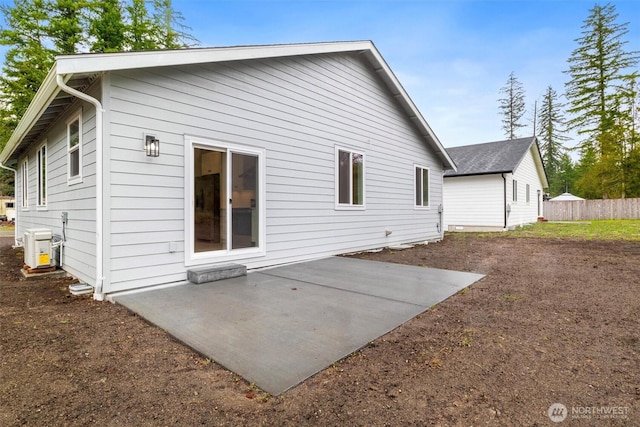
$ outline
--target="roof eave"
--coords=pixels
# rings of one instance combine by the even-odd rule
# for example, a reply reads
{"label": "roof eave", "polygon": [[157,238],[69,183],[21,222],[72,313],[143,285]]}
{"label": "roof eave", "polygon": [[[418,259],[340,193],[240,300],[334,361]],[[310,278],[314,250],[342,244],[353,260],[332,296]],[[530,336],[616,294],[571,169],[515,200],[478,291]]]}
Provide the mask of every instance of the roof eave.
{"label": "roof eave", "polygon": [[457,167],[438,138],[428,124],[418,109],[393,72],[374,45],[371,42],[371,48],[366,52],[369,60],[372,64],[377,74],[381,76],[391,91],[393,96],[400,102],[411,120],[421,132],[421,136],[427,141],[436,154],[441,160],[443,164],[443,169],[450,169],[457,170]]}
{"label": "roof eave", "polygon": [[444,178],[460,177],[473,176],[494,175],[502,174],[507,173],[513,173],[513,170],[504,170],[502,171],[497,171],[481,172],[461,173],[451,174],[447,175],[445,172]]}
{"label": "roof eave", "polygon": [[[542,178],[542,188],[548,188],[549,186],[548,179],[546,173],[543,160],[541,155],[537,137],[533,136],[529,145],[525,153],[531,151],[534,158],[536,169],[539,174]],[[517,169],[524,158],[524,156],[522,156],[516,165],[513,170]]]}
{"label": "roof eave", "polygon": [[0,163],[5,164],[12,156],[25,136],[36,123],[44,111],[60,90],[56,82],[57,70],[56,63],[54,63],[19,122],[7,143],[0,154]]}
{"label": "roof eave", "polygon": [[541,175],[543,179],[543,188],[549,188],[549,184],[545,166],[544,167],[544,162],[542,159],[542,155],[540,151],[540,147],[538,143],[537,142],[537,137],[534,137],[536,143],[535,144],[536,149],[535,151],[536,163],[538,167],[538,171]]}
{"label": "roof eave", "polygon": [[192,64],[233,61],[328,53],[369,50],[373,48],[373,43],[369,41],[348,41],[346,42],[331,42],[296,44],[262,45],[208,48],[200,48],[169,50],[141,51],[94,54],[81,54],[58,56],[56,60],[58,64],[58,74],[103,72],[136,68],[145,68]]}
{"label": "roof eave", "polygon": [[156,51],[66,55],[57,57],[55,62],[6,145],[0,156],[0,162],[4,163],[13,155],[25,136],[39,119],[44,111],[60,90],[56,83],[57,74],[65,76],[65,82],[74,74],[92,73],[135,68],[160,67],[178,65],[280,57],[343,52],[364,52],[375,70],[389,88],[392,94],[401,104],[410,119],[416,126],[427,143],[435,152],[442,162],[443,168],[457,170],[456,165],[383,58],[371,41],[354,41],[350,42],[334,42],[261,46],[242,46],[234,47]]}

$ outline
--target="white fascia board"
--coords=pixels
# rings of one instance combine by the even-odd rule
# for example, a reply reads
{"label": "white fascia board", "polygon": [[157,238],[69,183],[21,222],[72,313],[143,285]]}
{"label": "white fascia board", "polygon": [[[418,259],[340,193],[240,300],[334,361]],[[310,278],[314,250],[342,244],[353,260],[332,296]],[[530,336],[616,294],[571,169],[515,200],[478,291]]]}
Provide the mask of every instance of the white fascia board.
{"label": "white fascia board", "polygon": [[534,163],[535,161],[537,171],[542,178],[542,184],[543,188],[548,188],[549,184],[541,153],[537,137],[534,137],[534,142],[530,149],[534,158]]}
{"label": "white fascia board", "polygon": [[369,54],[369,58],[378,74],[382,74],[382,76],[394,96],[401,102],[408,112],[410,118],[423,133],[422,137],[430,143],[431,147],[443,161],[443,168],[457,171],[457,167],[440,141],[420,112],[393,72],[377,49],[372,45]]}
{"label": "white fascia board", "polygon": [[23,115],[0,155],[0,163],[5,163],[11,156],[24,137],[32,128],[48,106],[53,100],[60,90],[57,84],[56,79],[57,74],[56,67],[55,62]]}
{"label": "white fascia board", "polygon": [[58,74],[87,73],[131,69],[217,62],[281,57],[290,56],[369,50],[374,47],[371,41],[356,41],[354,42],[336,42],[301,44],[291,44],[260,46],[246,46],[215,48],[198,48],[162,51],[126,52],[114,53],[68,55],[56,57]]}
{"label": "white fascia board", "polygon": [[548,188],[548,181],[544,167],[544,165],[539,148],[538,140],[536,136],[533,136],[530,144],[528,148],[525,152],[523,156],[519,159],[517,163],[513,168],[513,174],[515,172],[522,162],[527,153],[531,153],[537,172],[542,177],[541,182],[544,188]]}

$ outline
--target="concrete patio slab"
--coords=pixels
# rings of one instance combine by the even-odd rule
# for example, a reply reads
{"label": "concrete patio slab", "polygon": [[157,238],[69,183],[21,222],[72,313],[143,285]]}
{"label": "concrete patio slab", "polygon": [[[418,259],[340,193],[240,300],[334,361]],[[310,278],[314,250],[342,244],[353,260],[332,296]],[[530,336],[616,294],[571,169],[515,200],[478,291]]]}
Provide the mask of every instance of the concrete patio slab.
{"label": "concrete patio slab", "polygon": [[112,297],[114,301],[125,306],[194,349],[273,395],[278,395],[467,286],[480,279],[483,275],[339,257],[332,257],[320,260],[253,272],[247,276],[197,285],[186,285]]}

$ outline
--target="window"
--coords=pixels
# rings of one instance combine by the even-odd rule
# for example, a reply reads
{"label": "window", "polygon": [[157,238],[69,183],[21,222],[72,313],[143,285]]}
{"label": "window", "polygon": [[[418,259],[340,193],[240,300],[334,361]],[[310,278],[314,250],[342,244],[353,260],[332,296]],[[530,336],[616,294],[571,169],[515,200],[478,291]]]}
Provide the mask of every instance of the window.
{"label": "window", "polygon": [[336,184],[337,206],[342,208],[347,207],[364,208],[364,154],[347,150],[336,148],[336,165],[337,173]]}
{"label": "window", "polygon": [[67,149],[68,171],[68,183],[71,184],[82,181],[82,126],[81,113],[79,113],[67,123]]}
{"label": "window", "polygon": [[517,180],[513,180],[513,191],[512,198],[513,202],[517,202]]}
{"label": "window", "polygon": [[42,207],[46,206],[47,202],[46,199],[46,169],[47,169],[46,162],[46,148],[47,146],[45,142],[37,152],[37,206]]}
{"label": "window", "polygon": [[28,159],[25,159],[23,163],[22,170],[22,180],[21,178],[22,184],[22,207],[24,208],[28,208]]}
{"label": "window", "polygon": [[429,207],[429,170],[430,169],[418,166],[415,166],[415,207]]}
{"label": "window", "polygon": [[526,184],[526,203],[529,203],[530,201],[530,185],[528,184]]}

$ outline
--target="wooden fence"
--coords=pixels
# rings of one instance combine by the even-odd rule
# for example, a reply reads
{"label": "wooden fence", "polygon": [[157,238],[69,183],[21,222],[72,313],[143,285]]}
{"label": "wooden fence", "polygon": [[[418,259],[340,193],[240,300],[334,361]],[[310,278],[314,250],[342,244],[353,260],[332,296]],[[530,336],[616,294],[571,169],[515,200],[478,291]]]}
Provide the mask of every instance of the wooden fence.
{"label": "wooden fence", "polygon": [[640,219],[640,198],[629,198],[625,199],[614,199],[592,200],[570,201],[544,201],[543,210],[545,219],[555,221],[599,220],[608,219]]}

